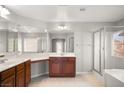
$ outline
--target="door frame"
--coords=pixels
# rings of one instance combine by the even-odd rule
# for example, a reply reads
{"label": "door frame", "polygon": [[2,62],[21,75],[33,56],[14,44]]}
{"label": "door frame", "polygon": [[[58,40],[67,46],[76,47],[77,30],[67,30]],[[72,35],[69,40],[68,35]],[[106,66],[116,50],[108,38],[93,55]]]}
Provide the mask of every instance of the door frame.
{"label": "door frame", "polygon": [[[100,74],[101,75],[102,75],[101,70],[102,72],[101,67],[101,31],[100,30],[98,31],[93,32],[93,70]],[[99,64],[100,68],[99,66],[99,71],[94,68],[94,62],[95,64],[94,60],[94,56],[95,58],[94,51],[95,53],[94,49],[95,43],[94,45],[95,40],[94,42],[95,38],[95,33],[96,33],[99,32],[100,33],[99,40],[100,38],[99,43],[100,41],[99,45],[100,49],[99,50]]]}

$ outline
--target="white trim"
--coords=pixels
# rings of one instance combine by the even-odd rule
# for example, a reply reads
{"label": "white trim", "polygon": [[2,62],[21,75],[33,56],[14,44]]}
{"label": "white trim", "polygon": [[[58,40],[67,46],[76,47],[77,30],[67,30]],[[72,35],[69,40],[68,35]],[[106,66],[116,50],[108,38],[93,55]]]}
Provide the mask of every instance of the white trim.
{"label": "white trim", "polygon": [[80,74],[87,73],[89,72],[76,72],[76,74]]}
{"label": "white trim", "polygon": [[80,74],[91,73],[88,71],[84,72],[76,72],[76,74]]}

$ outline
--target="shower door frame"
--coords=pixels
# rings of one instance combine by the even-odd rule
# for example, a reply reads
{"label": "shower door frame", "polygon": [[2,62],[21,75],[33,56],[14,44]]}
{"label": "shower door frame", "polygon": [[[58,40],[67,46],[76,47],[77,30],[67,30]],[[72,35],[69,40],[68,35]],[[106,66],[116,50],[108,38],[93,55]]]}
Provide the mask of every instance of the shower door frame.
{"label": "shower door frame", "polygon": [[[100,74],[101,75],[102,75],[101,71],[102,73],[101,66],[101,30],[93,32],[93,70]],[[94,49],[95,43],[94,45],[95,41],[95,33],[99,33],[98,32],[100,33],[99,38],[99,71],[96,69],[95,69],[94,65],[95,67],[94,62],[95,64],[94,59],[95,61],[94,56],[95,58],[94,51],[95,53]]]}

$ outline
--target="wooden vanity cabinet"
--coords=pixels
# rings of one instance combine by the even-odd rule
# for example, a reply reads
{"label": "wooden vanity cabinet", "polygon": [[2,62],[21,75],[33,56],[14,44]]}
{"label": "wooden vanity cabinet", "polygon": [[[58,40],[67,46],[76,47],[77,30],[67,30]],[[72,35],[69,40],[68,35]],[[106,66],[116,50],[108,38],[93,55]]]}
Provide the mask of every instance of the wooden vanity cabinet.
{"label": "wooden vanity cabinet", "polygon": [[23,87],[28,86],[29,82],[30,84],[31,76],[31,60],[29,60],[16,66],[6,70],[2,72],[0,72],[0,87]]}
{"label": "wooden vanity cabinet", "polygon": [[76,62],[75,57],[50,57],[49,62],[49,76],[54,77],[58,77],[56,76],[61,77],[61,76],[64,77],[74,77],[75,75],[75,64],[76,66],[75,62],[75,60]]}
{"label": "wooden vanity cabinet", "polygon": [[15,87],[15,67],[8,69],[0,73],[0,87]]}

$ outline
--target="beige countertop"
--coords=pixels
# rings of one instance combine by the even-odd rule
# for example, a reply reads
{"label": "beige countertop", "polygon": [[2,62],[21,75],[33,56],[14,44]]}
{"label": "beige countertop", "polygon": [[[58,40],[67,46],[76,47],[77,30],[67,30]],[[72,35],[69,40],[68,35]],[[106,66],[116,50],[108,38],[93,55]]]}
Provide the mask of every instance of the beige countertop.
{"label": "beige countertop", "polygon": [[28,60],[34,61],[41,60],[45,60],[50,58],[48,57],[75,57],[75,54],[73,53],[68,53],[64,54],[60,55],[62,54],[50,53],[25,53],[21,54],[7,54],[5,57],[1,58],[0,59],[6,59],[8,60],[3,63],[0,63],[0,72],[4,71],[5,70],[15,66],[24,62]]}

